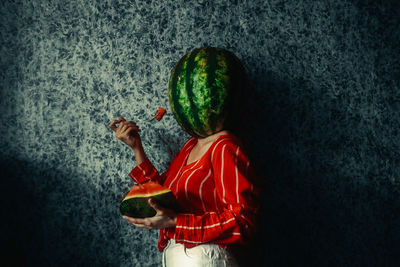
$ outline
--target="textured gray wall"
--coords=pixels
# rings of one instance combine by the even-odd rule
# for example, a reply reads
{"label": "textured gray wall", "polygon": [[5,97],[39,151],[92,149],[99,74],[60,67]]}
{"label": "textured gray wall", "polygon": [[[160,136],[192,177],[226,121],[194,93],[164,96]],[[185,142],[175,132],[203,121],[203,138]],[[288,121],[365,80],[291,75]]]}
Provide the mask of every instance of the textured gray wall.
{"label": "textured gray wall", "polygon": [[0,157],[3,176],[1,180],[2,252],[15,261],[30,266],[158,266],[162,258],[156,249],[157,231],[137,230],[121,219],[118,209],[119,201],[133,184],[126,175],[135,164],[131,150],[116,141],[106,124],[120,114],[139,123],[148,156],[160,170],[165,169],[171,159],[166,146],[156,137],[163,134],[176,152],[186,137],[170,114],[157,124],[147,122],[158,106],[168,107],[167,84],[169,73],[175,62],[189,50],[207,45],[229,49],[242,59],[258,97],[260,109],[252,116],[246,143],[264,181],[261,253],[258,257],[268,266],[390,266],[399,260],[400,122],[399,64],[400,22],[399,6],[388,1],[303,1],[97,1],[91,0],[51,1],[1,1],[1,41]]}

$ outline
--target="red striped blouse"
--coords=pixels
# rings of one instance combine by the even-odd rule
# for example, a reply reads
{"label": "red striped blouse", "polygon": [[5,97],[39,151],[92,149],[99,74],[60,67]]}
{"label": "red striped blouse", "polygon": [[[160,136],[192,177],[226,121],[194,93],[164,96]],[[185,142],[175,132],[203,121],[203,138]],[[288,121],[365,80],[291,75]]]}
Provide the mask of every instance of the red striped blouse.
{"label": "red striped blouse", "polygon": [[184,145],[171,164],[167,171],[160,175],[148,159],[143,162],[132,170],[129,175],[136,183],[143,183],[151,179],[170,188],[176,197],[181,209],[177,216],[176,228],[161,228],[158,245],[159,250],[163,251],[167,244],[169,239],[173,238],[178,243],[183,243],[187,248],[203,243],[213,243],[225,248],[232,243],[243,242],[254,233],[256,215],[258,208],[259,191],[253,184],[254,175],[248,158],[244,152],[240,142],[234,135],[220,135],[213,143],[208,150],[199,160],[192,163],[186,164],[189,153],[197,142],[197,138],[190,138]]}

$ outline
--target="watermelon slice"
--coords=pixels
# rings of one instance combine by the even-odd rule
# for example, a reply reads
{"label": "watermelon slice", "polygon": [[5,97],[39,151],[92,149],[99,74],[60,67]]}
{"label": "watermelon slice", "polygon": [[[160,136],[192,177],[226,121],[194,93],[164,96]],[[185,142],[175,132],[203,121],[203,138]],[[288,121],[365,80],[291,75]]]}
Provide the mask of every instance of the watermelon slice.
{"label": "watermelon slice", "polygon": [[160,106],[155,115],[155,118],[159,121],[162,119],[166,112],[166,109],[165,109],[161,107]]}
{"label": "watermelon slice", "polygon": [[156,119],[159,121],[162,119],[166,112],[166,109],[165,109],[161,107],[159,107],[154,116],[150,121],[152,121]]}

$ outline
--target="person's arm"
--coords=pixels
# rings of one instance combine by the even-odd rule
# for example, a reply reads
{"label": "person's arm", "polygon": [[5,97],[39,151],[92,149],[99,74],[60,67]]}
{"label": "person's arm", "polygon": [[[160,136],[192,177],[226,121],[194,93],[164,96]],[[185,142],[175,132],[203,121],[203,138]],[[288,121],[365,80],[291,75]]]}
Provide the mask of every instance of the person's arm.
{"label": "person's arm", "polygon": [[117,120],[110,122],[109,126],[114,132],[116,138],[124,143],[132,149],[134,153],[137,164],[138,165],[145,161],[146,156],[142,145],[140,136],[139,134],[140,130],[136,123],[130,121],[126,121],[121,115]]}
{"label": "person's arm", "polygon": [[133,150],[137,166],[144,162],[146,158],[147,158],[145,153],[140,139],[139,138],[139,142],[133,147],[130,148]]}
{"label": "person's arm", "polygon": [[[163,184],[168,174],[170,166],[168,168],[165,172],[160,175],[157,170],[146,156],[144,153],[143,148],[140,143],[134,150],[135,155],[136,159],[138,165],[129,173],[129,177],[138,183],[143,183],[149,180],[157,181],[158,183]],[[191,138],[183,145],[181,150],[185,150],[188,146],[195,139]],[[179,156],[180,152],[178,152],[174,160]]]}
{"label": "person's arm", "polygon": [[134,122],[126,121],[121,115],[118,120],[113,120],[108,126],[114,131],[116,138],[124,143],[132,149],[134,153],[137,165],[128,175],[136,182],[140,184],[150,180],[159,181],[157,182],[162,183],[165,176],[165,174],[159,175],[157,171],[151,163],[147,158],[142,145],[141,139],[139,134],[140,130],[138,126]]}
{"label": "person's arm", "polygon": [[226,244],[236,242],[241,242],[252,236],[255,229],[256,219],[256,214],[259,206],[258,199],[258,191],[249,179],[251,175],[251,168],[249,165],[249,161],[238,146],[230,142],[220,144],[216,149],[212,161],[216,191],[220,200],[224,203],[224,209],[220,212],[208,212],[201,215],[187,214],[177,214],[176,225],[174,233],[170,237],[182,242],[197,243],[204,243],[212,241],[219,244]]}
{"label": "person's arm", "polygon": [[155,181],[159,183],[159,184],[163,184],[168,172],[168,170],[163,173],[160,175],[157,170],[146,156],[143,161],[134,168],[131,171],[128,175],[132,180],[139,184],[141,184],[151,180],[151,181]]}

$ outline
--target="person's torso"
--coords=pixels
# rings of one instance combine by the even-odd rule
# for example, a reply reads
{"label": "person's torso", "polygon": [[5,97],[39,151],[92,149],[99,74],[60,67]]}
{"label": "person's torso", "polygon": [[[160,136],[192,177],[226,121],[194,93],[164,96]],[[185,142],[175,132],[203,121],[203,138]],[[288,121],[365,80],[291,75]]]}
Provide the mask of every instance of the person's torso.
{"label": "person's torso", "polygon": [[180,212],[186,213],[201,214],[205,212],[219,212],[223,210],[223,204],[217,194],[215,183],[215,179],[212,162],[212,158],[216,148],[221,143],[234,137],[230,135],[222,135],[216,139],[202,157],[198,160],[186,165],[187,159],[191,150],[197,144],[197,139],[191,138],[185,143],[180,152],[171,164],[168,174],[164,182],[164,185],[170,188],[175,195],[180,208]]}

